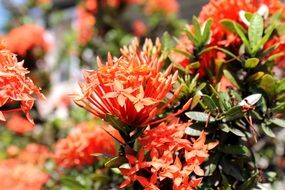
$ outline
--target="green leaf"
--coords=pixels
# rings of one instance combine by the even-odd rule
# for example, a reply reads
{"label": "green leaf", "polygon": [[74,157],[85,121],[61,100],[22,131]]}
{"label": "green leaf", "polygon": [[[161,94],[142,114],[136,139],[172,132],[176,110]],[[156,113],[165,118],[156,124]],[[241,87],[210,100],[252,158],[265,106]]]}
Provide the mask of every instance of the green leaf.
{"label": "green leaf", "polygon": [[230,127],[229,129],[231,130],[229,131],[236,135],[240,137],[245,137],[245,134],[240,130],[236,128]]}
{"label": "green leaf", "polygon": [[125,124],[116,117],[109,114],[107,114],[105,118],[105,121],[109,123],[113,127],[118,130],[122,132],[127,136],[128,136],[130,131],[130,127],[126,126],[126,124]]}
{"label": "green leaf", "polygon": [[279,93],[285,90],[285,78],[280,81],[278,83],[276,90],[277,93]]}
{"label": "green leaf", "polygon": [[254,105],[261,99],[262,95],[258,93],[257,94],[253,94],[248,96],[242,100],[239,104],[239,106],[243,106],[248,104],[250,105]]}
{"label": "green leaf", "polygon": [[215,122],[215,118],[211,116],[210,117],[207,113],[195,111],[189,111],[191,112],[186,112],[185,115],[189,118],[196,121],[205,122],[209,121],[210,122]]}
{"label": "green leaf", "polygon": [[174,43],[171,37],[168,32],[164,32],[164,33],[162,37],[162,46],[164,50],[168,53],[170,53],[170,52],[174,46]]}
{"label": "green leaf", "polygon": [[245,47],[250,54],[251,54],[251,48],[250,43],[247,38],[245,34],[241,28],[239,24],[238,26],[237,23],[234,23],[234,27],[237,33],[241,39],[243,43],[245,46]]}
{"label": "green leaf", "polygon": [[230,185],[228,180],[225,175],[221,174],[222,176],[223,185],[222,190],[232,190],[231,185]]}
{"label": "green leaf", "polygon": [[251,189],[255,186],[257,181],[257,177],[258,173],[257,172],[254,174],[249,178],[242,184],[237,188],[240,190],[247,190]]}
{"label": "green leaf", "polygon": [[234,25],[238,25],[238,27],[243,31],[241,32],[246,33],[246,30],[238,23],[230,19],[222,19],[220,22],[222,26],[226,29],[227,29],[232,32],[236,34],[238,34],[236,31],[236,30]]}
{"label": "green leaf", "polygon": [[202,98],[203,96],[203,102],[207,108],[208,109],[212,112],[213,111],[214,111],[218,108],[216,104],[214,102],[211,97],[207,95],[203,95]]}
{"label": "green leaf", "polygon": [[185,134],[192,136],[200,136],[201,134],[201,130],[200,129],[196,129],[191,125],[190,127],[186,127],[185,132]]}
{"label": "green leaf", "polygon": [[78,181],[73,177],[67,176],[62,176],[60,180],[62,184],[72,189],[73,190],[84,190],[87,188],[84,186]]}
{"label": "green leaf", "polygon": [[186,29],[187,30],[184,30],[186,34],[190,41],[192,41],[195,46],[198,47],[199,46],[199,42],[196,36],[193,35],[190,31]]}
{"label": "green leaf", "polygon": [[241,173],[240,168],[238,168],[237,164],[233,164],[235,163],[229,161],[224,157],[221,162],[222,169],[226,174],[231,176],[235,178],[240,181],[244,181],[245,180]]}
{"label": "green leaf", "polygon": [[275,81],[273,77],[269,74],[265,74],[261,79],[260,84],[260,86],[268,95],[273,96],[275,92]]}
{"label": "green leaf", "polygon": [[267,124],[262,123],[261,126],[262,131],[267,135],[270,137],[275,138],[276,137],[272,130],[267,126],[265,125]]}
{"label": "green leaf", "polygon": [[259,61],[259,59],[257,58],[250,58],[246,60],[245,64],[245,68],[250,68],[248,69],[254,68],[258,65]]}
{"label": "green leaf", "polygon": [[251,75],[248,79],[249,82],[254,81],[256,81],[260,79],[264,74],[264,72],[260,72],[262,71],[255,73]]}
{"label": "green leaf", "polygon": [[255,14],[252,18],[250,22],[249,28],[248,31],[248,37],[250,42],[250,46],[252,50],[260,41],[261,41],[264,27],[263,24],[263,19],[261,15],[257,14]]}
{"label": "green leaf", "polygon": [[211,30],[210,29],[213,21],[212,19],[208,19],[204,24],[203,26],[202,37],[202,42],[203,44],[207,44],[210,39]]}
{"label": "green leaf", "polygon": [[224,116],[223,121],[227,122],[238,119],[242,118],[244,116],[244,112],[242,111],[242,107],[240,106],[236,106],[234,107],[233,107],[227,111],[224,115],[225,117]]}
{"label": "green leaf", "polygon": [[197,17],[193,16],[192,20],[192,24],[193,24],[195,30],[195,34],[200,45],[202,38],[202,34],[200,25]]}
{"label": "green leaf", "polygon": [[272,118],[274,119],[270,119],[269,121],[274,124],[280,127],[281,127],[285,128],[285,120],[284,120],[277,118]]}
{"label": "green leaf", "polygon": [[285,35],[285,24],[284,23],[280,23],[276,25],[276,30],[279,36],[281,36]]}
{"label": "green leaf", "polygon": [[105,163],[105,167],[109,168],[112,167],[118,167],[122,165],[123,163],[127,163],[127,159],[125,157],[121,156],[117,156],[109,160]]}
{"label": "green leaf", "polygon": [[225,145],[219,148],[220,151],[225,153],[227,154],[240,155],[244,155],[249,154],[249,150],[246,146],[242,145]]}
{"label": "green leaf", "polygon": [[195,61],[197,62],[190,63],[187,67],[190,69],[198,69],[200,66],[200,62],[199,61]]}
{"label": "green leaf", "polygon": [[192,100],[190,108],[191,110],[195,108],[199,102],[201,97],[200,95],[194,95],[193,99]]}
{"label": "green leaf", "polygon": [[252,52],[256,53],[258,50],[262,48],[264,44],[268,41],[271,35],[275,28],[275,26],[272,26],[266,30],[265,33],[265,34],[259,42],[253,47]]}
{"label": "green leaf", "polygon": [[237,82],[235,77],[227,70],[225,70],[227,69],[223,70],[223,73],[226,78],[233,84],[234,84],[237,89],[240,89],[238,82]]}

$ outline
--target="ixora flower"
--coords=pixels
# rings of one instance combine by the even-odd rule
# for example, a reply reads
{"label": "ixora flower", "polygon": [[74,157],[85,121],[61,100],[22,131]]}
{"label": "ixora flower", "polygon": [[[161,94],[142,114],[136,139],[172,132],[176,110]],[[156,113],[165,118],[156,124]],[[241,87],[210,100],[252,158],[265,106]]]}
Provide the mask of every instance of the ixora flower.
{"label": "ixora flower", "polygon": [[151,14],[157,12],[162,12],[166,14],[170,14],[178,12],[179,8],[179,4],[178,4],[177,0],[167,0],[169,1],[161,0],[147,0],[145,3],[145,12],[149,14]]}
{"label": "ixora flower", "polygon": [[113,137],[108,134],[105,130],[111,131],[111,128],[105,124],[100,125],[93,122],[87,123],[78,124],[79,125],[72,129],[67,137],[58,141],[55,146],[54,158],[57,164],[61,167],[66,168],[70,168],[78,166],[90,165],[93,164],[97,157],[91,154],[99,153],[115,155],[116,154],[115,143]]}
{"label": "ixora flower", "polygon": [[199,18],[200,21],[203,22],[210,18],[213,18],[213,23],[211,29],[212,32],[211,43],[217,45],[224,45],[226,46],[234,44],[239,41],[235,35],[228,31],[224,29],[220,22],[223,19],[230,19],[240,23],[241,24],[246,25],[247,23],[243,15],[244,12],[248,12],[253,13],[257,12],[263,16],[266,17],[275,13],[280,10],[282,11],[283,15],[285,15],[285,11],[284,6],[281,1],[277,0],[210,0],[208,4],[205,5],[200,13]]}
{"label": "ixora flower", "polygon": [[[121,57],[112,59],[111,55],[109,55],[106,65],[103,65],[99,59],[97,60],[98,70],[92,70],[84,71],[84,81],[80,83],[82,94],[75,97],[75,101],[77,104],[98,117],[105,120],[108,115],[111,115],[116,117],[122,122],[132,128],[145,126],[151,122],[153,118],[157,115],[176,98],[180,90],[180,87],[174,92],[172,97],[166,98],[173,89],[172,85],[176,82],[178,72],[171,74],[171,66],[168,67],[165,72],[160,72],[164,64],[160,51],[161,43],[157,40],[155,45],[148,39],[140,51],[138,40],[134,40],[128,48],[126,47],[121,50],[122,54]],[[184,107],[185,110],[190,103],[188,102]]]}
{"label": "ixora flower", "polygon": [[29,78],[25,76],[28,72],[23,66],[23,62],[18,62],[16,56],[8,50],[6,48],[3,44],[0,44],[0,108],[14,102],[20,102],[21,104],[20,109],[6,110],[0,110],[0,120],[5,121],[5,116],[4,118],[3,112],[8,112],[21,110],[25,113],[28,120],[33,124],[33,121],[29,113],[29,112],[32,107],[34,103],[35,99],[32,95],[36,95],[40,98],[44,99],[44,96],[40,93],[40,89],[34,85],[33,81]]}
{"label": "ixora flower", "polygon": [[[87,44],[92,38],[93,37],[95,32],[94,29],[96,21],[96,20],[93,14],[91,13],[86,9],[82,6],[78,6],[76,9],[76,14],[77,16],[75,22],[75,29],[77,32],[77,39],[80,44],[83,45]],[[88,0],[86,3],[89,2]]]}
{"label": "ixora flower", "polygon": [[[30,51],[34,51],[33,55],[39,55],[38,57],[47,52],[50,48],[52,43],[48,33],[45,30],[45,29],[37,25],[31,24],[26,24],[21,26],[20,26],[13,29],[9,32],[5,38],[8,47],[13,53],[17,54],[22,57],[25,57]],[[25,38],[25,40],[23,40],[23,35]]]}
{"label": "ixora flower", "polygon": [[6,124],[6,127],[12,131],[18,134],[24,134],[33,130],[34,126],[34,125],[25,118],[24,118],[18,114],[12,114],[12,115],[8,120]]}
{"label": "ixora flower", "polygon": [[[129,168],[119,168],[122,173],[127,179],[121,184],[121,188],[128,186],[131,182],[137,181],[146,189],[159,189],[167,180],[171,180],[171,184],[173,184],[173,189],[186,190],[190,190],[195,188],[201,183],[204,172],[199,166],[209,157],[208,151],[214,148],[217,144],[217,142],[213,142],[206,144],[206,135],[203,131],[198,139],[191,138],[190,141],[184,131],[186,127],[190,125],[190,123],[179,123],[176,121],[169,123],[161,123],[156,127],[151,129],[149,128],[145,131],[139,141],[142,146],[138,154],[138,158],[134,155],[126,155],[129,164]],[[148,173],[150,177],[141,176],[140,173]],[[149,154],[149,159],[144,155]]]}
{"label": "ixora flower", "polygon": [[52,155],[46,146],[38,144],[28,144],[23,150],[19,150],[19,148],[15,146],[11,146],[7,151],[8,155],[14,158],[9,158],[5,160],[0,160],[0,178],[5,179],[0,185],[0,190],[22,190],[26,189],[33,190],[40,190],[47,181],[49,177],[49,175],[43,172],[42,169],[46,160]]}
{"label": "ixora flower", "polygon": [[19,160],[15,159],[7,159],[9,160],[4,160],[0,161],[0,178],[4,180],[0,183],[0,189],[3,190],[25,190],[23,189],[30,190],[40,190],[47,181],[49,177],[46,173],[42,172],[41,169],[34,165],[30,163],[24,163]]}

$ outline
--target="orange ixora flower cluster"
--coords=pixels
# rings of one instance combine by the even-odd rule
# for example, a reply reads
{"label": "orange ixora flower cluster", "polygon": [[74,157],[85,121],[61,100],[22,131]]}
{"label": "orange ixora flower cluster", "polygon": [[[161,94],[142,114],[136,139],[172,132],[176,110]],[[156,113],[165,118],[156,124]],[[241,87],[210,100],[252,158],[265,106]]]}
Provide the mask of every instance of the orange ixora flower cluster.
{"label": "orange ixora flower cluster", "polygon": [[23,189],[32,190],[40,190],[49,178],[48,174],[44,173],[42,169],[46,160],[50,158],[51,154],[47,147],[39,144],[28,144],[23,150],[19,150],[16,146],[12,146],[8,148],[7,153],[11,158],[4,160],[0,161],[0,178],[4,180],[0,184],[0,189],[3,190],[25,190]]}
{"label": "orange ixora flower cluster", "polygon": [[[123,167],[119,168],[122,173],[127,179],[121,184],[121,188],[125,187],[134,181],[138,181],[145,189],[152,190],[159,189],[166,182],[170,180],[174,190],[191,190],[198,186],[201,183],[204,172],[199,166],[209,157],[208,151],[216,146],[218,142],[213,142],[206,144],[206,135],[203,131],[198,139],[191,138],[190,141],[184,131],[186,127],[190,125],[190,123],[183,123],[173,122],[171,123],[161,123],[156,127],[151,129],[147,129],[139,140],[139,141],[142,146],[138,154],[138,159],[133,155],[126,154],[129,163],[129,167]],[[140,176],[141,173],[149,173],[149,175]],[[151,160],[147,160],[146,153]],[[148,178],[144,177],[146,176],[151,176]]]}
{"label": "orange ixora flower cluster", "polygon": [[223,19],[230,19],[240,23],[245,26],[249,24],[245,17],[245,12],[254,13],[258,11],[264,18],[268,18],[268,16],[273,14],[281,10],[283,15],[285,14],[285,8],[281,1],[277,0],[210,0],[210,2],[204,6],[199,16],[199,21],[203,22],[210,18],[213,18],[213,23],[211,29],[212,32],[211,43],[217,45],[223,45],[227,46],[236,43],[238,39],[235,35],[228,31],[221,25],[220,21]]}
{"label": "orange ixora flower cluster", "polygon": [[[80,44],[83,45],[87,44],[92,38],[93,37],[95,32],[94,28],[95,26],[96,20],[94,16],[91,12],[87,11],[89,10],[83,6],[78,6],[76,9],[76,14],[77,16],[75,22],[75,28],[77,36],[77,39]],[[90,4],[89,7],[90,5],[92,10],[94,9]],[[89,1],[86,1],[86,5],[88,2]],[[95,9],[96,11],[96,8]]]}
{"label": "orange ixora flower cluster", "polygon": [[0,183],[0,189],[3,190],[34,190],[38,190],[42,189],[42,186],[46,183],[48,179],[48,175],[43,172],[37,167],[32,164],[28,163],[23,163],[20,161],[16,159],[10,159],[6,160],[0,161],[0,178],[4,180]]}
{"label": "orange ixora flower cluster", "polygon": [[145,3],[145,9],[146,13],[151,14],[157,12],[162,12],[166,14],[172,14],[178,12],[179,8],[179,4],[178,4],[177,0],[166,0],[168,1],[162,0],[146,0]]}
{"label": "orange ixora flower cluster", "polygon": [[[32,107],[34,103],[35,99],[32,95],[37,95],[40,99],[45,97],[40,93],[40,89],[34,85],[33,81],[29,78],[25,76],[28,72],[23,66],[23,62],[18,62],[16,56],[8,50],[1,42],[0,47],[0,108],[2,108],[0,111],[0,120],[5,121],[5,116],[4,118],[3,112],[8,112],[22,110],[26,115],[26,116],[31,123],[33,123],[33,121],[29,113],[29,112]],[[9,107],[5,108],[2,107],[7,105],[16,102],[20,102],[20,108],[18,109],[9,110]]]}
{"label": "orange ixora flower cluster", "polygon": [[[117,117],[119,120],[132,128],[145,126],[150,123],[153,118],[157,115],[176,98],[181,88],[178,88],[172,95],[170,94],[173,90],[172,86],[176,81],[178,72],[171,74],[172,67],[170,65],[163,73],[161,70],[164,65],[163,58],[160,51],[161,45],[157,39],[155,45],[149,40],[147,38],[140,52],[139,43],[136,38],[129,47],[124,47],[121,51],[122,55],[121,57],[112,59],[111,55],[109,55],[106,65],[102,64],[99,58],[97,61],[98,70],[90,70],[84,71],[84,81],[80,83],[82,94],[75,97],[75,101],[77,104],[101,119],[106,119],[107,114]],[[190,106],[188,102],[184,108]]]}
{"label": "orange ixora flower cluster", "polygon": [[[5,39],[7,43],[8,48],[14,53],[20,55],[18,56],[24,57],[30,52],[32,52],[32,55],[36,55],[36,57],[40,57],[42,54],[47,52],[50,48],[52,43],[50,38],[48,34],[45,29],[37,25],[33,24],[27,24],[20,26],[13,29],[5,36]],[[24,41],[23,39],[24,36]]]}
{"label": "orange ixora flower cluster", "polygon": [[66,168],[70,168],[78,166],[91,165],[94,163],[96,157],[92,154],[98,153],[114,155],[116,154],[115,143],[113,137],[108,134],[105,130],[109,131],[112,129],[104,123],[100,125],[90,121],[91,122],[82,123],[72,129],[67,137],[58,141],[55,146],[54,157],[57,164],[61,167]]}

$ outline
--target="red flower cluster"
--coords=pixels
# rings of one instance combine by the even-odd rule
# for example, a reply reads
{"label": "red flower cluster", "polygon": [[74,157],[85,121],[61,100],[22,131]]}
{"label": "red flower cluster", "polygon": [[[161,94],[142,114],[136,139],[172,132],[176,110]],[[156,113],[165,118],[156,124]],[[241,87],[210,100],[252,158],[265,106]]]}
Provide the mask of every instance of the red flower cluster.
{"label": "red flower cluster", "polygon": [[164,73],[160,71],[164,64],[160,52],[161,44],[157,40],[155,46],[150,40],[146,40],[141,52],[140,50],[138,41],[134,40],[132,44],[128,48],[126,47],[121,50],[122,54],[121,58],[113,58],[109,54],[107,64],[103,65],[99,59],[97,60],[98,70],[94,70],[84,71],[84,81],[80,84],[82,95],[77,95],[75,102],[80,106],[100,118],[105,119],[107,114],[110,114],[117,117],[126,124],[132,127],[139,127],[147,125],[154,117],[160,113],[162,109],[175,99],[180,90],[179,88],[174,92],[174,96],[165,101],[167,94],[173,90],[172,85],[176,80],[178,73],[170,74],[171,70],[171,65]]}
{"label": "red flower cluster", "polygon": [[[76,15],[77,15],[75,23],[75,28],[77,35],[77,39],[80,44],[83,45],[87,44],[92,38],[94,35],[94,29],[96,20],[93,14],[89,12],[82,6],[78,6],[76,9]],[[97,8],[90,5],[88,5],[91,10],[96,9]],[[88,0],[86,3],[87,4]]]}
{"label": "red flower cluster", "polygon": [[[40,89],[35,86],[32,80],[24,76],[29,72],[22,66],[24,62],[18,62],[16,56],[8,50],[7,50],[3,44],[0,44],[0,107],[7,105],[14,102],[21,102],[21,109],[26,115],[29,121],[33,123],[33,121],[29,113],[29,111],[32,107],[34,103],[35,99],[32,95],[36,94],[40,99],[45,97],[40,93]],[[3,112],[13,111],[11,110],[0,110],[0,120],[5,121],[5,116],[4,118]]]}
{"label": "red flower cluster", "polygon": [[71,168],[77,166],[90,165],[94,163],[95,157],[91,154],[98,153],[102,153],[115,155],[116,153],[114,138],[107,134],[105,130],[110,131],[111,128],[105,125],[99,125],[92,122],[90,123],[83,123],[72,129],[69,135],[65,138],[60,140],[56,143],[55,148],[54,158],[57,164],[61,167],[67,168]]}
{"label": "red flower cluster", "polygon": [[[47,33],[44,28],[41,27],[37,25],[31,24],[26,24],[13,29],[6,35],[5,39],[7,42],[8,47],[12,52],[24,57],[30,52],[34,52],[33,55],[40,55],[47,52],[50,48],[51,44],[50,38],[49,40],[48,37]],[[23,41],[23,36],[25,37]]]}
{"label": "red flower cluster", "polygon": [[212,34],[211,40],[211,44],[220,45],[224,45],[226,46],[235,44],[237,41],[237,37],[233,34],[225,29],[223,27],[219,22],[223,19],[230,19],[238,22],[243,25],[245,24],[242,19],[240,15],[242,11],[253,13],[259,10],[263,6],[265,5],[264,10],[265,12],[261,12],[265,17],[272,14],[278,12],[276,11],[282,10],[283,14],[285,13],[284,5],[278,0],[212,0],[206,5],[205,5],[200,13],[199,18],[200,21],[203,22],[210,18],[213,18],[213,23],[211,28]]}
{"label": "red flower cluster", "polygon": [[179,8],[179,4],[178,4],[177,0],[166,0],[168,1],[162,0],[146,0],[145,5],[145,9],[146,13],[151,14],[155,12],[162,12],[166,14],[170,14],[178,12]]}
{"label": "red flower cluster", "polygon": [[[206,136],[203,131],[198,139],[191,138],[190,141],[185,134],[185,128],[191,123],[169,123],[171,124],[161,123],[160,125],[152,129],[147,129],[139,141],[143,148],[139,152],[138,159],[133,155],[126,155],[127,159],[128,159],[130,168],[120,168],[123,175],[128,179],[121,184],[121,188],[122,188],[128,185],[132,182],[137,181],[146,189],[158,189],[165,179],[169,179],[172,181],[174,190],[191,190],[198,186],[202,182],[202,177],[197,178],[196,176],[203,176],[204,172],[200,167],[200,166],[208,156],[208,151],[216,146],[217,142],[205,144]],[[143,171],[151,173],[150,178],[140,176],[139,172]],[[145,156],[145,151],[150,157],[150,161],[147,160]],[[192,176],[190,180],[189,176]]]}
{"label": "red flower cluster", "polygon": [[12,115],[8,120],[6,124],[6,127],[12,131],[18,134],[24,134],[24,133],[32,131],[32,130],[34,127],[34,125],[26,119],[21,116],[20,115],[15,113],[16,114],[12,114]]}
{"label": "red flower cluster", "polygon": [[0,161],[0,178],[4,180],[0,183],[0,189],[3,190],[41,190],[43,185],[45,184],[48,179],[48,175],[43,172],[36,166],[32,164],[28,163],[23,163],[19,160],[15,159],[10,159],[6,160]]}
{"label": "red flower cluster", "polygon": [[15,157],[0,161],[0,178],[4,180],[0,184],[0,189],[3,190],[34,190],[38,190],[42,189],[42,187],[48,180],[49,176],[41,170],[45,162],[51,155],[50,151],[45,146],[37,144],[28,144],[24,150],[19,151],[19,149],[14,146],[8,149],[8,155]]}

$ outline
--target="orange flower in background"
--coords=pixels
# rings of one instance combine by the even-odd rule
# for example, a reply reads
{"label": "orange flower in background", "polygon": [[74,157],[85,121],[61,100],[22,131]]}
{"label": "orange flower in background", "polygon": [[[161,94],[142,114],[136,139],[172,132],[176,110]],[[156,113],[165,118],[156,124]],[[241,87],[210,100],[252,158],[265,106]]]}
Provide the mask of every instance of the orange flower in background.
{"label": "orange flower in background", "polygon": [[[190,174],[197,176],[204,176],[204,171],[199,167],[209,156],[208,151],[214,148],[218,144],[215,142],[205,144],[206,140],[206,136],[205,132],[202,132],[199,138],[189,140],[185,134],[185,128],[192,123],[178,123],[177,120],[168,124],[166,123],[161,123],[156,127],[151,129],[149,128],[145,131],[139,141],[142,147],[137,156],[131,155],[126,155],[130,168],[120,168],[122,173],[127,179],[121,184],[121,188],[125,187],[137,180],[143,187],[151,189],[159,189],[159,187],[163,182],[163,180],[167,178],[173,180],[173,189],[186,190],[191,190],[198,186],[202,182],[202,177],[188,179]],[[138,175],[143,171],[148,172],[150,177],[150,178]],[[150,157],[150,161],[144,156],[149,153]]]}
{"label": "orange flower in background", "polygon": [[18,114],[13,114],[8,120],[6,124],[6,127],[10,129],[12,131],[19,134],[23,134],[32,131],[34,127],[34,125],[26,119],[21,116]]}
{"label": "orange flower in background", "polygon": [[93,14],[84,9],[84,8],[80,6],[76,8],[76,15],[77,15],[75,23],[75,29],[77,32],[77,38],[80,44],[83,45],[87,44],[92,38],[94,35],[94,29],[96,20]]}
{"label": "orange flower in background", "polygon": [[[29,52],[33,51],[35,53],[32,55],[40,55],[47,52],[50,48],[51,46],[51,42],[45,29],[37,25],[31,24],[27,24],[20,26],[11,30],[7,35],[5,39],[7,43],[8,49],[17,54],[23,57],[25,57]],[[23,39],[24,36],[24,41]]]}
{"label": "orange flower in background", "polygon": [[58,141],[55,146],[54,158],[57,164],[61,167],[70,168],[78,166],[89,165],[93,164],[96,159],[97,158],[91,154],[97,153],[101,153],[114,155],[116,154],[115,143],[113,137],[108,134],[105,130],[109,131],[112,129],[105,124],[99,125],[92,122],[90,123],[84,123],[80,124],[71,130],[67,137]]}
{"label": "orange flower in background", "polygon": [[[224,45],[226,46],[240,42],[232,33],[223,28],[220,22],[223,19],[231,19],[244,25],[244,23],[239,15],[240,11],[244,11],[253,13],[259,10],[262,6],[266,5],[269,15],[273,14],[281,9],[284,16],[285,14],[284,5],[278,0],[210,0],[208,4],[203,7],[198,18],[202,23],[208,19],[213,17],[213,23],[211,29],[212,33],[211,44],[220,45]],[[266,18],[266,11],[264,6],[262,13]]]}
{"label": "orange flower in background", "polygon": [[52,154],[46,146],[40,144],[32,143],[30,144],[28,144],[18,155],[18,160],[19,160],[26,163],[30,163],[34,165],[41,166],[43,166],[47,159],[51,158]]}
{"label": "orange flower in background", "polygon": [[15,159],[7,159],[9,160],[4,160],[0,161],[0,178],[4,180],[0,183],[0,189],[3,190],[41,190],[43,186],[47,181],[49,177],[46,173],[42,172],[41,169],[34,165],[30,163],[24,163],[19,160]]}
{"label": "orange flower in background", "polygon": [[[20,102],[21,106],[19,109],[13,110],[16,111],[21,110],[25,113],[28,120],[32,123],[34,123],[29,113],[34,103],[35,99],[32,95],[34,94],[40,98],[44,98],[44,96],[40,93],[40,89],[34,85],[33,81],[25,76],[28,72],[23,66],[23,62],[18,62],[16,56],[8,50],[7,50],[3,44],[0,44],[0,108],[5,105],[16,102]],[[0,120],[6,120],[2,112],[14,111],[12,110],[0,110]]]}
{"label": "orange flower in background", "polygon": [[177,0],[146,0],[145,5],[145,9],[146,13],[151,14],[157,12],[162,12],[166,14],[170,14],[178,12],[179,8],[179,4],[178,4]]}
{"label": "orange flower in background", "polygon": [[146,40],[141,52],[137,39],[128,48],[126,47],[121,50],[122,54],[121,58],[116,58],[112,59],[110,54],[108,57],[108,62],[104,66],[98,58],[97,64],[98,66],[98,71],[92,70],[84,71],[84,81],[80,83],[82,94],[75,97],[75,102],[80,106],[100,118],[105,119],[107,114],[110,114],[117,117],[126,124],[132,127],[141,126],[145,126],[168,105],[173,101],[181,89],[177,89],[173,97],[167,100],[166,95],[173,90],[172,85],[175,83],[178,73],[171,75],[171,66],[164,72],[160,71],[164,64],[160,52],[160,44],[158,40],[155,45],[150,40]]}
{"label": "orange flower in background", "polygon": [[135,20],[132,24],[132,29],[135,36],[140,37],[144,36],[145,32],[146,34],[147,28],[144,22],[140,20]]}

